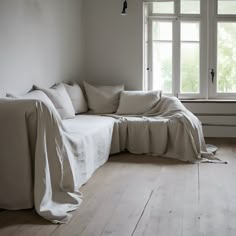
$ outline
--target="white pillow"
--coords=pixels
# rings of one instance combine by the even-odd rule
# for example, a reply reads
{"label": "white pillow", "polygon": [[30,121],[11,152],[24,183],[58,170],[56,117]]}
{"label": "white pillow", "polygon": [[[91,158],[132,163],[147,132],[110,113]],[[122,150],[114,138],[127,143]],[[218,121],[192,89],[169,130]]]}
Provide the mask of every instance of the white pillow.
{"label": "white pillow", "polygon": [[71,100],[76,114],[81,113],[87,112],[88,110],[88,108],[87,103],[85,99],[82,91],[79,85],[75,83],[71,85],[65,84],[63,83],[64,86]]}
{"label": "white pillow", "polygon": [[120,92],[124,89],[124,85],[112,86],[93,86],[84,81],[84,86],[86,93],[88,101],[88,106],[92,113],[100,114],[104,114],[115,113],[119,104],[120,94]]}
{"label": "white pillow", "polygon": [[53,87],[49,89],[41,88],[35,85],[34,84],[34,89],[43,91],[50,99],[54,105],[56,109],[60,115],[61,119],[67,119],[75,117],[75,112],[70,98],[65,88],[62,84],[60,84],[58,85]]}
{"label": "white pillow", "polygon": [[143,114],[153,108],[159,101],[161,97],[161,91],[147,91],[149,92],[143,91],[122,91],[121,94],[120,99],[120,103],[118,108],[116,114],[125,115],[134,115]]}
{"label": "white pillow", "polygon": [[47,95],[43,92],[39,90],[33,90],[35,91],[31,91],[26,94],[22,96],[17,96],[13,94],[8,93],[7,92],[6,97],[16,99],[30,99],[42,101],[45,105],[49,107],[49,109],[54,110],[52,111],[58,115],[56,116],[59,116],[60,117],[55,107]]}

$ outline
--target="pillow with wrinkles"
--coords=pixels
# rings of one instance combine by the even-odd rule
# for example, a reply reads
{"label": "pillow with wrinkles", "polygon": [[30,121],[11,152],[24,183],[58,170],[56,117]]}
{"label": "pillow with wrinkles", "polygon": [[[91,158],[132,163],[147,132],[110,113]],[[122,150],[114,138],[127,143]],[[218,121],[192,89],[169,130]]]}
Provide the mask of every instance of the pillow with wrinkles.
{"label": "pillow with wrinkles", "polygon": [[86,93],[88,102],[88,106],[90,110],[91,113],[100,114],[108,114],[115,113],[119,104],[120,94],[121,91],[124,90],[124,85],[110,86],[94,86],[84,81],[84,86]]}
{"label": "pillow with wrinkles", "polygon": [[31,99],[41,101],[47,106],[59,117],[60,117],[55,107],[47,95],[43,92],[39,90],[35,90],[31,91],[22,96],[17,96],[13,94],[8,93],[7,92],[6,97],[16,99]]}
{"label": "pillow with wrinkles", "polygon": [[161,97],[161,91],[122,91],[121,93],[119,106],[117,110],[116,114],[123,115],[138,115],[143,114],[149,111],[160,101]]}
{"label": "pillow with wrinkles", "polygon": [[77,83],[73,83],[72,85],[63,83],[64,86],[72,102],[75,112],[75,114],[83,113],[88,111],[88,108],[87,103],[85,99],[84,95],[80,87]]}
{"label": "pillow with wrinkles", "polygon": [[39,87],[40,86],[34,85],[34,89],[39,90],[40,90],[46,94],[52,102],[54,105],[60,116],[62,120],[65,119],[74,118],[75,116],[75,112],[73,107],[72,102],[65,88],[62,84],[60,84],[48,89]]}

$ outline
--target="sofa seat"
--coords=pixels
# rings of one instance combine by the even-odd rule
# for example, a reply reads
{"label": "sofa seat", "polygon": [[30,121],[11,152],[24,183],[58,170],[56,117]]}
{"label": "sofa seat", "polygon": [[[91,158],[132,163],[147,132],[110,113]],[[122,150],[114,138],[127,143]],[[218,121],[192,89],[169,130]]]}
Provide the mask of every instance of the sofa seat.
{"label": "sofa seat", "polygon": [[90,115],[79,115],[72,119],[62,120],[47,106],[42,102],[34,100],[16,100],[0,100],[0,141],[1,152],[0,155],[0,186],[1,190],[0,199],[0,208],[14,210],[31,208],[34,206],[37,213],[44,218],[54,223],[65,223],[69,220],[71,216],[70,212],[78,208],[81,203],[82,199],[79,189],[91,176],[98,167],[106,162],[109,156],[112,137],[113,127],[115,118]]}
{"label": "sofa seat", "polygon": [[115,118],[119,121],[114,124],[112,143],[111,148],[111,154],[118,153],[122,151],[128,151],[134,154],[146,154],[176,159],[183,161],[193,161],[197,159],[197,155],[191,142],[189,131],[185,128],[183,123],[181,120],[177,119],[172,120],[167,118],[161,117],[129,117],[122,116]]}
{"label": "sofa seat", "polygon": [[96,115],[81,114],[72,119],[63,120],[62,122],[65,129],[69,134],[77,139],[78,145],[80,148],[80,152],[82,152],[86,158],[84,158],[84,169],[82,177],[82,184],[84,184],[91,176],[98,167],[104,164],[107,160],[109,156],[111,146],[113,127],[115,120],[110,117],[104,117]]}

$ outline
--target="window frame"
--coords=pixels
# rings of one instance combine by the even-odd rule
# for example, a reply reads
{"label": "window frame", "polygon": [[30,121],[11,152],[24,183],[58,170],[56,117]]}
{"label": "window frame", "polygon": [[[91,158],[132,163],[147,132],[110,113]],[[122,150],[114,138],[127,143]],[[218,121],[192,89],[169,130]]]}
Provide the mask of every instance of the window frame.
{"label": "window frame", "polygon": [[[152,13],[152,4],[148,4],[148,15],[146,19],[148,22],[147,26],[148,28],[148,37],[146,43],[148,44],[147,63],[149,69],[148,73],[148,78],[143,78],[148,86],[144,86],[144,90],[152,90],[153,79],[152,72],[152,68],[153,64],[152,59],[152,21],[173,21],[172,34],[173,35],[172,42],[172,94],[166,94],[169,95],[173,95],[181,99],[236,99],[236,93],[218,93],[217,90],[217,26],[218,22],[236,22],[236,15],[225,15],[217,13],[218,8],[217,4],[219,0],[200,0],[200,14],[180,14],[180,0],[173,0],[174,4],[174,14]],[[180,87],[181,85],[180,62],[181,52],[181,40],[180,36],[181,24],[182,21],[191,22],[199,22],[199,51],[200,55],[199,58],[200,62],[199,66],[200,68],[199,77],[199,93],[181,93]],[[215,73],[215,78],[213,84],[211,78],[211,69],[214,69]],[[144,75],[146,69],[144,67]],[[147,1],[146,3],[152,1]]]}
{"label": "window frame", "polygon": [[[235,15],[231,14],[218,14],[218,0],[209,0],[209,38],[213,44],[208,46],[209,54],[210,54],[209,61],[209,66],[210,64],[209,70],[209,74],[210,72],[212,68],[215,72],[215,78],[212,84],[211,77],[210,74],[209,76],[208,84],[209,90],[209,98],[216,99],[236,99],[236,92],[234,93],[218,93],[217,90],[217,73],[218,75],[217,66],[217,58],[218,50],[217,52],[218,29],[217,31],[218,22],[235,22],[236,24],[236,13]],[[211,28],[210,25],[213,26]],[[212,28],[211,32],[210,30]]]}

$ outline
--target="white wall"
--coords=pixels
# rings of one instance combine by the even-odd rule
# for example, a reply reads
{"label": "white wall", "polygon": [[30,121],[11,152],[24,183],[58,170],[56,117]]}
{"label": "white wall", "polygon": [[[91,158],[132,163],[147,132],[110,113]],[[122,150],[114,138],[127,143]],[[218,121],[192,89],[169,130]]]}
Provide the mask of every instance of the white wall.
{"label": "white wall", "polygon": [[0,0],[0,97],[5,95],[6,92],[21,94],[29,90],[34,83],[43,86],[50,86],[56,82],[63,80],[71,79],[82,78],[83,74],[83,41],[82,0]]}
{"label": "white wall", "polygon": [[85,0],[84,2],[86,46],[86,55],[85,59],[86,71],[86,78],[91,81],[101,84],[112,84],[125,83],[126,89],[137,90],[142,89],[142,26],[143,23],[142,14],[143,9],[142,0],[128,0],[128,14],[125,16],[121,16],[123,0]]}

